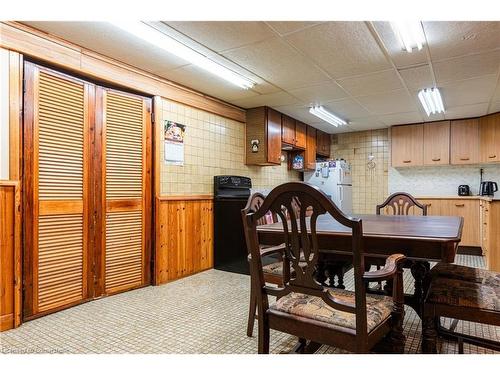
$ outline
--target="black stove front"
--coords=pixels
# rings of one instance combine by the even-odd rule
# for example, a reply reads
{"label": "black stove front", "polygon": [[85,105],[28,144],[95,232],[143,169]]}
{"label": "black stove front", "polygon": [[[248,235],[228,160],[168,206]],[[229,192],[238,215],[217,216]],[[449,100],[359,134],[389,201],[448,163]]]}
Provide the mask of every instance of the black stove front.
{"label": "black stove front", "polygon": [[214,176],[214,268],[220,270],[244,274],[249,274],[249,267],[247,259],[247,250],[245,240],[241,215],[241,211],[245,206],[250,195],[251,183],[251,179],[247,177],[235,176],[225,176]]}

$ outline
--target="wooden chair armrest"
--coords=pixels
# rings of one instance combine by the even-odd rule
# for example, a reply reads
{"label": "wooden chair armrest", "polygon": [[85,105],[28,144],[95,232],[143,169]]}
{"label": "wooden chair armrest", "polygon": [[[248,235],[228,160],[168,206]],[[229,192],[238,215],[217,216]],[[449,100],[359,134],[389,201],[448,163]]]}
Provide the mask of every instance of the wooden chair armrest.
{"label": "wooden chair armrest", "polygon": [[393,278],[398,270],[402,265],[406,258],[403,254],[393,254],[387,258],[384,266],[380,270],[364,272],[363,279],[370,282],[374,282],[387,280]]}
{"label": "wooden chair armrest", "polygon": [[[261,257],[267,256],[275,254],[279,254],[281,255],[284,253],[285,249],[285,243],[275,246],[268,247],[264,247],[260,249],[260,253]],[[247,260],[251,260],[251,254],[249,254],[247,258],[249,259]]]}

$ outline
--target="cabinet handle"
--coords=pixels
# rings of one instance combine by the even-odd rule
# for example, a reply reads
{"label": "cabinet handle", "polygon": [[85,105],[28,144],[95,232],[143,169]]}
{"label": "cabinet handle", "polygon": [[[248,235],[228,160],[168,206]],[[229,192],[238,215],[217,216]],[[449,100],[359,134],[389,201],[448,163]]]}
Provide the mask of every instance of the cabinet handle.
{"label": "cabinet handle", "polygon": [[489,155],[488,158],[496,158],[496,155]]}
{"label": "cabinet handle", "polygon": [[465,204],[455,204],[456,207],[464,207]]}
{"label": "cabinet handle", "polygon": [[464,161],[469,160],[469,157],[465,157],[467,158],[460,158],[460,160]]}
{"label": "cabinet handle", "polygon": [[403,163],[409,163],[412,161],[410,160],[403,160]]}
{"label": "cabinet handle", "polygon": [[432,161],[439,161],[442,159],[438,158],[432,158]]}

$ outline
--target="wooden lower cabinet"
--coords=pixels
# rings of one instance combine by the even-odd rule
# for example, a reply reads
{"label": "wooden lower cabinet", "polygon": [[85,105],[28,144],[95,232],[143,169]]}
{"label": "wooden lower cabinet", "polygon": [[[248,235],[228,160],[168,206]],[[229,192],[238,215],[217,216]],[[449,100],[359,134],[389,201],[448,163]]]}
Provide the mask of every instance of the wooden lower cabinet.
{"label": "wooden lower cabinet", "polygon": [[481,213],[482,213],[482,229],[483,255],[485,256],[486,266],[488,269],[496,272],[500,272],[500,231],[498,230],[500,219],[500,201],[493,201],[489,202],[483,201]]}
{"label": "wooden lower cabinet", "polygon": [[464,218],[464,226],[462,232],[462,240],[460,246],[481,247],[480,211],[480,199],[422,199],[418,198],[418,201],[428,205],[428,215],[453,216],[460,216]]}

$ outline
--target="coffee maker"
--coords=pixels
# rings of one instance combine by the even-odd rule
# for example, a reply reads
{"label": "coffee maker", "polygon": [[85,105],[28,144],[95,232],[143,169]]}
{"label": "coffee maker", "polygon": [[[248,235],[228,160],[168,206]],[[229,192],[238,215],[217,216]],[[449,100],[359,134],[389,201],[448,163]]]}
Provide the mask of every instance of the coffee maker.
{"label": "coffee maker", "polygon": [[498,191],[498,187],[496,182],[490,181],[482,181],[480,187],[480,192],[479,192],[481,196],[493,196],[496,191]]}

